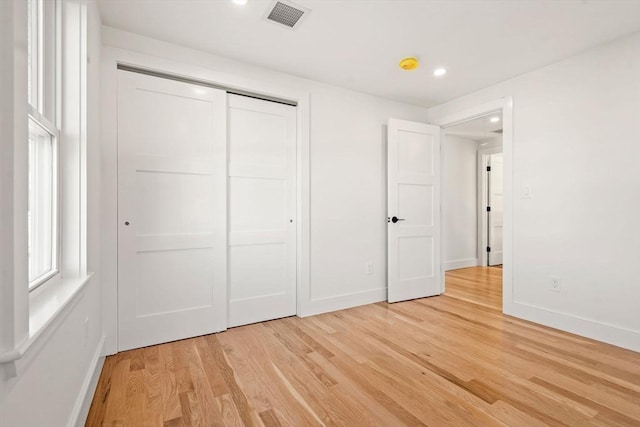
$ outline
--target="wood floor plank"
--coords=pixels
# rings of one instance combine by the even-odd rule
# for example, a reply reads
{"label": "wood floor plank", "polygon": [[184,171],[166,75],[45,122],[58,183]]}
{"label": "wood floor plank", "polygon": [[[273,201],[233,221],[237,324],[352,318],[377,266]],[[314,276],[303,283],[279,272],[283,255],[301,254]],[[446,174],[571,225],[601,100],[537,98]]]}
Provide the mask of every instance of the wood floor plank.
{"label": "wood floor plank", "polygon": [[265,427],[281,427],[281,425],[275,413],[272,409],[270,409],[259,413],[259,415]]}
{"label": "wood floor plank", "polygon": [[501,314],[501,269],[481,267],[447,271],[447,292],[441,296],[391,304],[383,302],[303,319],[294,317],[235,328],[222,333],[124,352],[107,358],[97,386],[86,426],[250,426],[263,427],[349,426],[526,426],[640,426],[640,354]]}
{"label": "wood floor plank", "polygon": [[251,415],[251,411],[246,396],[238,384],[235,378],[233,368],[230,367],[226,358],[223,350],[215,334],[207,337],[209,348],[224,380],[230,392],[231,398],[242,421],[246,427],[252,427],[254,423]]}
{"label": "wood floor plank", "polygon": [[213,396],[217,397],[229,394],[229,390],[223,378],[219,373],[219,369],[216,365],[216,361],[213,354],[208,347],[208,343],[205,337],[198,337],[194,339],[196,344],[198,353],[200,357],[204,371],[209,383]]}
{"label": "wood floor plank", "polygon": [[194,388],[194,393],[197,398],[200,411],[199,417],[200,421],[195,424],[210,426],[217,426],[221,427],[225,425],[222,414],[219,409],[217,401],[213,393],[199,353],[197,347],[197,340],[192,340],[188,350],[188,360],[190,373]]}
{"label": "wood floor plank", "polygon": [[161,379],[162,409],[163,418],[165,422],[177,422],[173,420],[179,420],[180,423],[184,424],[182,417],[182,410],[178,392],[178,388],[173,360],[173,355],[172,346],[167,345],[157,346],[161,369]]}
{"label": "wood floor plank", "polygon": [[[143,426],[149,422],[146,414],[149,414],[149,402],[143,369],[136,365],[136,369],[129,371],[128,382],[126,393],[126,404],[125,425],[134,425]],[[143,357],[137,357],[139,361]]]}
{"label": "wood floor plank", "polygon": [[[313,420],[307,412],[298,410],[298,404],[277,375],[269,358],[264,356],[270,347],[283,358],[287,352],[270,333],[268,329],[261,325],[255,325],[251,327],[240,328],[237,335],[231,339],[232,345],[226,343],[226,336],[220,334],[220,339],[226,352],[229,362],[233,366],[237,376],[239,384],[247,397],[252,403],[252,408],[259,413],[273,408],[281,424],[285,426],[313,425]],[[251,354],[263,354],[261,358],[252,358]]]}
{"label": "wood floor plank", "polygon": [[226,427],[243,427],[244,425],[242,419],[237,410],[232,398],[230,394],[224,394],[216,398],[216,402],[218,410],[222,415],[222,425]]}
{"label": "wood floor plank", "polygon": [[[128,408],[127,401],[127,390],[129,381],[130,369],[129,371],[130,362],[129,358],[119,357],[116,361],[111,372],[111,392],[106,401],[106,408],[104,416],[104,421],[115,423],[121,423],[124,425]],[[102,423],[103,419],[98,421]]]}

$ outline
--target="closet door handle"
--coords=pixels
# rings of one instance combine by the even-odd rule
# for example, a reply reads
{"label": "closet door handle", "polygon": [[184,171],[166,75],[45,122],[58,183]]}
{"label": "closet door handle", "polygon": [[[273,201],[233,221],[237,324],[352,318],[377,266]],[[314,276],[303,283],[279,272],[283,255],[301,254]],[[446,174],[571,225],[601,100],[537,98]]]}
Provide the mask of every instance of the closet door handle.
{"label": "closet door handle", "polygon": [[400,221],[404,221],[406,219],[398,218],[395,216],[394,215],[391,219],[391,222],[395,224],[396,223]]}

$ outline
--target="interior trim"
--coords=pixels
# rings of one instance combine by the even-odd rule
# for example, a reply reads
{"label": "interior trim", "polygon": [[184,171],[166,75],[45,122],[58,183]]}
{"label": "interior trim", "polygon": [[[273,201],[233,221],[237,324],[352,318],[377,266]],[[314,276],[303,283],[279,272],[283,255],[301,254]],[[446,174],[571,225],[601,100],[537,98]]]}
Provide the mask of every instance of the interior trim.
{"label": "interior trim", "polygon": [[206,81],[185,76],[181,76],[134,66],[121,63],[117,63],[117,69],[142,74],[198,85],[223,90],[230,94],[248,97],[272,102],[297,107],[298,102],[284,99],[246,91]]}

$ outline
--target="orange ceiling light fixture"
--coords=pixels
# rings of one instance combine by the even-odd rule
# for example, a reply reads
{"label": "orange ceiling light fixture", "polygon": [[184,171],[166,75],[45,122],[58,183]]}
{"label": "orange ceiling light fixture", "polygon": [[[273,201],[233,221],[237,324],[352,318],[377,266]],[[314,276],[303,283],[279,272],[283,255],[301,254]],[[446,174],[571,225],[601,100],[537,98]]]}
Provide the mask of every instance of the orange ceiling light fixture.
{"label": "orange ceiling light fixture", "polygon": [[413,57],[406,57],[402,59],[401,59],[399,63],[399,67],[404,70],[406,71],[410,71],[415,69],[419,66],[419,62],[417,58]]}

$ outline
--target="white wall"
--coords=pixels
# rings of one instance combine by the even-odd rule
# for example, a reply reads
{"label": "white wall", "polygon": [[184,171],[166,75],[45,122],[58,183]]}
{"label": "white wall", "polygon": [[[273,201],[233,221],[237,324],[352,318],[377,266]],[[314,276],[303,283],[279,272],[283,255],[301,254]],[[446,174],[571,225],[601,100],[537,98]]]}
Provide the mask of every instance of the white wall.
{"label": "white wall", "polygon": [[[630,36],[428,110],[428,119],[433,121],[459,111],[512,94],[514,103],[513,168],[513,308],[511,314],[629,348],[640,350],[640,316],[637,311],[640,298],[640,277],[637,266],[640,258],[640,74],[640,32]],[[561,277],[562,292],[549,291],[550,274]],[[532,198],[520,198],[522,185],[532,186]]]}
{"label": "white wall", "polygon": [[445,135],[442,144],[442,174],[443,198],[442,202],[443,224],[442,236],[443,240],[443,259],[446,270],[477,266],[477,144],[474,140],[454,135]]}
{"label": "white wall", "polygon": [[[88,265],[94,276],[71,305],[36,342],[16,364],[17,369],[16,376],[3,365],[0,393],[0,425],[10,427],[66,426],[74,424],[77,420],[83,426],[87,408],[83,392],[88,389],[92,393],[93,374],[101,365],[102,337],[100,276],[98,267],[100,240],[98,223],[99,219],[99,199],[96,195],[100,177],[98,150],[99,130],[98,114],[99,104],[100,17],[95,3],[89,2],[89,52],[91,59],[88,69],[88,132],[89,208]],[[89,323],[88,338],[84,344],[85,322],[88,318]]]}
{"label": "white wall", "polygon": [[[332,308],[331,299],[351,294],[359,294],[365,299],[356,301],[353,305],[386,299],[386,151],[386,121],[390,117],[423,122],[427,110],[324,85],[314,84],[309,86],[311,95],[311,300],[325,300],[327,309]],[[370,261],[374,266],[374,275],[365,275],[366,265]],[[337,301],[336,307],[344,305]]]}
{"label": "white wall", "polygon": [[478,148],[483,149],[496,147],[502,149],[502,136],[495,136],[497,137],[493,137],[477,141],[478,145]]}
{"label": "white wall", "polygon": [[[400,103],[277,72],[103,26],[103,45],[128,50],[203,69],[215,71],[218,76],[231,76],[230,80],[245,79],[255,83],[310,93],[310,295],[309,314],[343,308],[382,300],[386,298],[386,204],[385,192],[386,180],[386,120],[391,117],[424,122],[427,109]],[[115,247],[109,244],[104,253],[106,258],[115,256]],[[105,286],[115,286],[115,274],[105,279]],[[365,265],[370,262],[374,264],[374,274],[367,275]],[[111,340],[108,345],[109,351],[116,351]],[[112,222],[107,221],[105,231]],[[112,200],[103,203],[114,205]]]}

